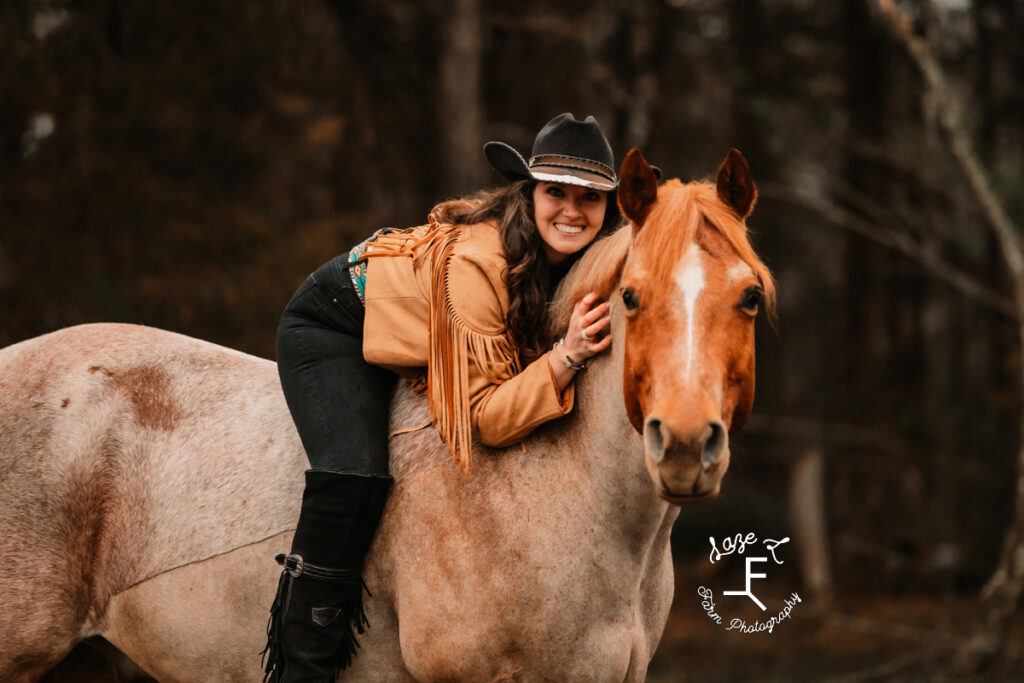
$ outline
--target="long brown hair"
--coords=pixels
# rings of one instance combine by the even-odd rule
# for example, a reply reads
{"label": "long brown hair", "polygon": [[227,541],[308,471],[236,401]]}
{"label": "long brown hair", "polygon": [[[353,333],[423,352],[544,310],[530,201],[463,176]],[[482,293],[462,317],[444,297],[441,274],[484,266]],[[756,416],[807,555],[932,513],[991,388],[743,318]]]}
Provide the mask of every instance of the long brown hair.
{"label": "long brown hair", "polygon": [[[536,182],[528,179],[516,181],[504,186],[481,191],[469,197],[444,202],[434,207],[431,213],[440,223],[471,224],[489,220],[495,222],[503,241],[508,270],[506,283],[509,299],[509,306],[505,323],[518,350],[521,361],[524,365],[544,354],[553,341],[548,330],[548,303],[558,281],[581,254],[577,253],[554,266],[549,265],[534,217],[533,190]],[[618,212],[614,210],[615,195],[612,191],[608,196],[602,235],[618,220]]]}

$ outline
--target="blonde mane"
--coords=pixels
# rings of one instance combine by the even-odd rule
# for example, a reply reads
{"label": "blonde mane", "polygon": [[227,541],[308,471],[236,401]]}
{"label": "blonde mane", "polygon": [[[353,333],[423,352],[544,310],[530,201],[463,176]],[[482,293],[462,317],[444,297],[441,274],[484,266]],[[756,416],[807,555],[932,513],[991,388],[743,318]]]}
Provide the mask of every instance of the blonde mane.
{"label": "blonde mane", "polygon": [[592,291],[596,291],[604,299],[608,299],[619,280],[624,264],[632,243],[633,230],[630,223],[619,228],[612,234],[595,242],[573,266],[561,281],[550,304],[549,314],[552,336],[558,336],[567,329],[573,308],[580,298]]}
{"label": "blonde mane", "polygon": [[[652,257],[646,268],[657,282],[670,281],[672,271],[696,237],[698,230],[706,224],[718,231],[734,249],[741,260],[751,267],[762,283],[767,314],[774,320],[776,304],[776,287],[771,273],[755,252],[749,240],[745,223],[737,218],[736,213],[720,199],[713,183],[704,181],[685,184],[673,178],[658,188],[658,198],[637,237],[636,246]],[[608,300],[619,281],[624,266],[633,246],[633,226],[628,224],[606,238],[594,243],[565,276],[559,286],[551,303],[550,318],[553,334],[561,334],[566,329],[575,303],[588,292],[595,291]]]}

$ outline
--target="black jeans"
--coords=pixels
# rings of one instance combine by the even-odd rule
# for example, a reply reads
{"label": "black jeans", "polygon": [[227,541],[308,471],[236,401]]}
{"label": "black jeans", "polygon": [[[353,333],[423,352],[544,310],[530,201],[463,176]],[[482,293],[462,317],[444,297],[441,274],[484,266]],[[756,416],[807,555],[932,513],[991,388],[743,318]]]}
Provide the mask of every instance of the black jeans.
{"label": "black jeans", "polygon": [[277,337],[277,359],[280,378],[286,400],[312,468],[343,473],[388,476],[388,420],[390,399],[399,377],[392,372],[365,362],[362,351],[364,308],[354,288],[347,267],[348,253],[343,253],[313,272],[291,298],[282,316]]}

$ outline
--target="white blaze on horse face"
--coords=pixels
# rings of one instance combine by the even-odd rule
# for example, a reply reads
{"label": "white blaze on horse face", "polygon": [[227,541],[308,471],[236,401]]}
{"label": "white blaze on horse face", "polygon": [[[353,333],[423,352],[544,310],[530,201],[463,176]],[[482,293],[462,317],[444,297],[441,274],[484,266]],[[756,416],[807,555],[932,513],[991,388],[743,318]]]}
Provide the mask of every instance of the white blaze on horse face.
{"label": "white blaze on horse face", "polygon": [[696,330],[696,302],[705,285],[705,273],[702,262],[701,250],[697,244],[692,244],[678,268],[675,279],[682,298],[686,328],[685,344],[686,364],[686,378],[690,377],[695,356]]}
{"label": "white blaze on horse face", "polygon": [[727,272],[728,281],[732,283],[740,279],[756,277],[753,270],[748,264],[741,260],[729,268]]}

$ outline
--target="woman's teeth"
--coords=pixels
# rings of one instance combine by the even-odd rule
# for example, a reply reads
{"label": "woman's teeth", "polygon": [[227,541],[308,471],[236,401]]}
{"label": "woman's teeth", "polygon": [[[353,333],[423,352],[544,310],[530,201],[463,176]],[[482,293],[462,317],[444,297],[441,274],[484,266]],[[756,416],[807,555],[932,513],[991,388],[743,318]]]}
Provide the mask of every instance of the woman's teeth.
{"label": "woman's teeth", "polygon": [[583,231],[583,227],[579,226],[573,226],[561,223],[553,223],[557,231],[568,234],[575,234],[579,233]]}

